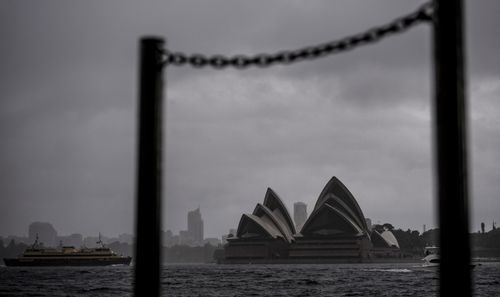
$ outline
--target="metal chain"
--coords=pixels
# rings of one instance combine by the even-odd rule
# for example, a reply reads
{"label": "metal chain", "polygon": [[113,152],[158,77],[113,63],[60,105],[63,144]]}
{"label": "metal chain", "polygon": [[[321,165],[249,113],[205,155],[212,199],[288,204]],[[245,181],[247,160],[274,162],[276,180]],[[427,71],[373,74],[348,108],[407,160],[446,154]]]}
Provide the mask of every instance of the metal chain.
{"label": "metal chain", "polygon": [[365,32],[322,44],[295,50],[282,51],[274,54],[260,54],[253,56],[238,55],[230,57],[219,55],[207,56],[200,54],[187,55],[181,52],[171,52],[165,49],[164,65],[181,66],[188,64],[196,68],[201,68],[207,66],[217,69],[222,69],[228,67],[233,67],[237,69],[244,69],[250,66],[256,66],[262,68],[277,64],[288,64],[301,61],[314,59],[350,50],[358,46],[364,45],[376,42],[385,37],[397,33],[401,33],[418,24],[425,22],[431,22],[433,18],[434,7],[432,1],[426,3],[413,13],[400,17],[389,23],[378,27],[375,27]]}

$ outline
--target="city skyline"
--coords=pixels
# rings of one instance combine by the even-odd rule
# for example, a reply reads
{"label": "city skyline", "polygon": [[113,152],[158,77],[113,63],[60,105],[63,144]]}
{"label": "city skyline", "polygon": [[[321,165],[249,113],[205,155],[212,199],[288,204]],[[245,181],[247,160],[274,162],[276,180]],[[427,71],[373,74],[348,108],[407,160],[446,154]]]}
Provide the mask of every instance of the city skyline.
{"label": "city skyline", "polygon": [[[55,227],[50,226],[56,230],[56,237],[57,245],[59,245],[61,240],[66,244],[65,240],[70,240],[70,245],[79,246],[79,244],[71,244],[73,242],[81,240],[85,246],[93,246],[97,245],[96,241],[101,237],[104,243],[111,243],[115,241],[126,243],[133,244],[133,233],[123,233],[110,235],[98,232],[98,234],[81,234],[76,232],[72,232],[65,234],[60,234]],[[10,240],[14,240],[17,243],[31,244],[35,241],[36,233],[31,233],[28,227],[28,234],[16,234],[0,235],[0,240],[3,240],[3,245],[8,244]],[[183,244],[177,241],[173,244],[167,240],[168,236],[175,236],[174,232],[170,229],[162,230],[163,246],[171,246],[177,244]],[[236,234],[236,229],[231,228],[228,232],[224,232],[218,237],[205,237],[205,244],[207,239],[211,240],[216,239],[224,244],[226,242],[228,234]],[[481,224],[484,229],[473,231],[470,233],[484,233],[497,229],[495,220],[489,223]],[[372,225],[370,218],[366,218],[367,225],[371,230],[375,225],[392,224],[389,222],[379,223]],[[435,229],[431,228],[427,228],[423,224],[423,230],[411,230],[413,231],[417,231],[421,234]],[[402,226],[393,226],[393,227],[404,231],[409,229]],[[39,223],[53,225],[49,222],[32,222],[29,226],[33,224]],[[43,238],[38,241],[44,242]]]}
{"label": "city skyline", "polygon": [[[171,228],[165,225],[162,229],[163,234],[170,232],[172,236],[177,233],[180,236],[188,237],[194,239],[197,243],[201,242],[200,239],[212,238],[225,239],[223,238],[232,232],[226,230],[236,230],[237,224],[222,230],[218,233],[205,237],[204,234],[204,222],[201,216],[201,208],[199,205],[195,210],[186,210],[187,225],[187,230],[181,226],[177,229]],[[301,225],[306,221],[309,216],[307,209],[310,205],[301,201],[293,202],[293,221],[297,230],[300,230]],[[58,229],[49,221],[45,222],[35,221],[29,224],[26,233],[18,233],[0,234],[0,238],[29,238],[29,242],[33,242],[34,234],[31,230],[31,225],[36,223],[49,224],[56,230]],[[408,226],[393,226],[403,230],[409,229],[419,231],[420,233],[437,228],[435,225],[423,223],[419,228],[412,228]],[[95,234],[103,234],[98,230],[94,233],[69,232],[63,233],[67,235],[57,235],[67,237],[73,235],[79,235],[92,240],[99,237]],[[367,224],[371,225],[393,224],[392,222],[381,219],[375,219],[366,216]],[[116,233],[109,238],[118,238],[121,236],[133,236],[134,232],[133,230]],[[492,220],[491,222],[481,221],[481,229],[486,223],[486,226],[491,226],[491,230],[494,230],[496,226],[496,220]],[[480,229],[475,230],[471,229],[470,232],[473,233],[480,231]],[[298,224],[297,217],[301,218]],[[285,203],[284,207],[289,209]]]}
{"label": "city skyline", "polygon": [[[99,231],[96,233],[85,234],[77,232],[59,233],[57,227],[53,225],[50,221],[44,222],[39,221],[29,222],[26,229],[27,233],[11,234],[0,234],[0,238],[22,238],[26,239],[30,242],[33,242],[37,232],[32,230],[33,225],[49,225],[48,228],[52,229],[54,233],[53,237],[70,237],[76,235],[80,235],[84,238],[97,238],[101,235],[105,238],[114,238],[127,237],[127,242],[132,240],[128,236],[133,236],[133,232],[124,232],[111,235],[107,234],[107,235]],[[181,228],[178,230],[167,228],[162,229],[162,233],[170,233],[166,236],[171,236],[185,232],[185,235],[198,239],[203,238],[203,239],[210,238],[204,236],[203,221],[200,208],[200,206],[194,210],[187,212],[187,230]],[[299,201],[294,203],[293,221],[298,232],[301,226],[309,216],[307,213],[307,204],[301,201]],[[237,229],[232,227],[227,230],[223,230],[219,233],[217,238],[221,238],[230,234],[234,234]],[[416,229],[412,229],[423,233],[426,231],[426,224],[423,224],[422,230]],[[389,222],[378,220],[375,224],[379,225],[387,223],[391,224],[393,223]],[[297,223],[297,213],[300,213],[300,220],[304,219],[303,223]],[[366,219],[371,229],[372,219],[367,217]],[[403,226],[394,226],[403,230],[410,229]],[[490,226],[495,226],[496,221],[492,221]],[[194,226],[198,224],[197,220],[201,220],[201,225]],[[435,227],[427,228],[429,231]],[[190,216],[191,218],[191,229],[190,226]],[[305,214],[304,218],[301,217]],[[295,207],[297,204],[299,207]]]}

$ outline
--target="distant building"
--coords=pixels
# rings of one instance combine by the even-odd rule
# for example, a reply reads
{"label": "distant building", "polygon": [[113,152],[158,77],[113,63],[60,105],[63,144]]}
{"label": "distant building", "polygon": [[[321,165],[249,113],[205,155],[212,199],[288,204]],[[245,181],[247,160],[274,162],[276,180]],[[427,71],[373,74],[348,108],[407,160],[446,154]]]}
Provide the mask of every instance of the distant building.
{"label": "distant building", "polygon": [[390,231],[386,231],[381,234],[370,229],[360,207],[354,197],[343,183],[335,177],[332,177],[319,196],[313,210],[300,229],[296,229],[284,204],[275,192],[268,187],[263,204],[258,203],[252,214],[242,214],[235,237],[227,237],[228,242],[224,247],[224,254],[217,258],[218,263],[337,263],[370,261],[372,257],[401,257],[398,241]]}
{"label": "distant building", "polygon": [[54,247],[59,244],[58,239],[57,232],[53,226],[49,223],[45,222],[34,222],[29,225],[29,239],[31,243],[35,242],[38,233],[38,242],[43,244],[44,246],[49,247]]}
{"label": "distant building", "polygon": [[294,218],[296,229],[299,230],[301,229],[307,219],[307,206],[305,203],[301,202],[298,202],[294,203]]}
{"label": "distant building", "polygon": [[59,236],[58,239],[60,243],[64,246],[70,246],[77,247],[77,248],[82,246],[83,244],[83,236],[80,234],[75,233],[68,236]]}
{"label": "distant building", "polygon": [[98,246],[96,242],[100,239],[98,237],[90,236],[86,236],[83,241],[83,245],[84,247],[93,248]]}
{"label": "distant building", "polygon": [[10,243],[10,241],[14,240],[14,242],[18,244],[19,243],[23,243],[29,245],[33,244],[35,242],[31,241],[30,241],[29,237],[18,236],[12,235],[7,236],[9,237],[3,238],[4,245]]}
{"label": "distant building", "polygon": [[174,235],[172,231],[170,230],[166,230],[168,231],[163,231],[162,236],[162,240],[163,246],[170,247],[176,245],[177,245],[181,242],[179,242],[179,237],[178,235]]}
{"label": "distant building", "polygon": [[194,246],[195,245],[195,241],[194,240],[190,233],[186,230],[181,230],[179,233],[179,244],[182,245]]}
{"label": "distant building", "polygon": [[180,243],[180,235],[173,235],[171,241],[172,243],[167,246],[170,246],[179,245]]}
{"label": "distant building", "polygon": [[198,209],[188,212],[188,228],[187,233],[188,231],[188,236],[192,239],[195,245],[201,245],[203,244],[204,234],[204,226],[203,221],[201,215],[200,208],[196,208]]}
{"label": "distant building", "polygon": [[122,243],[132,244],[134,239],[133,240],[133,235],[127,233],[123,233],[118,236],[118,241]]}
{"label": "distant building", "polygon": [[[163,246],[170,247],[176,245],[201,246],[205,244],[204,237],[204,224],[201,215],[200,207],[196,209],[188,212],[187,217],[187,223],[188,227],[187,230],[183,230],[179,231],[179,235],[174,235],[172,230],[162,231],[162,242]],[[218,243],[220,243],[220,239],[216,239]],[[211,242],[213,241],[213,238],[210,238]]]}
{"label": "distant building", "polygon": [[204,242],[204,246],[205,244],[209,244],[213,246],[219,246],[221,244],[221,240],[217,238],[205,238],[203,244]]}

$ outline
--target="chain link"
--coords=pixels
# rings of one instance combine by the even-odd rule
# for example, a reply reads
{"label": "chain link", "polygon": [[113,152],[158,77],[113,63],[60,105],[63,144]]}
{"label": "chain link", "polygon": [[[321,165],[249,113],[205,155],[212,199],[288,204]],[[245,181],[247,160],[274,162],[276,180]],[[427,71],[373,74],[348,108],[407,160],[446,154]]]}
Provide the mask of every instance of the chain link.
{"label": "chain link", "polygon": [[419,9],[412,13],[396,19],[389,23],[381,26],[375,27],[365,32],[315,46],[307,47],[296,50],[283,51],[272,54],[260,54],[253,56],[238,55],[230,57],[219,55],[207,56],[200,54],[187,55],[181,52],[175,52],[165,51],[164,65],[181,66],[188,64],[196,68],[201,68],[207,66],[217,69],[223,69],[227,67],[233,67],[237,69],[243,69],[253,66],[264,68],[277,64],[288,64],[306,60],[316,59],[324,56],[338,53],[353,49],[358,46],[374,43],[387,36],[403,32],[416,25],[425,22],[432,22],[434,9],[432,1],[424,4]]}

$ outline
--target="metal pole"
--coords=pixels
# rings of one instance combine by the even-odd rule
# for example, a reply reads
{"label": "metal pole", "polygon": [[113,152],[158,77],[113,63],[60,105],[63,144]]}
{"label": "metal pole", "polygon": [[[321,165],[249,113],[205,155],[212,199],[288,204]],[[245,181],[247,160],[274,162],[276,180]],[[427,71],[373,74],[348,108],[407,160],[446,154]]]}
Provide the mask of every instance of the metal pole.
{"label": "metal pole", "polygon": [[162,174],[162,125],[163,85],[162,50],[164,46],[164,40],[160,38],[142,38],[140,45],[140,80],[139,101],[138,154],[137,183],[135,262],[135,275],[134,296],[160,296],[161,250],[160,246]]}
{"label": "metal pole", "polygon": [[460,296],[472,296],[471,282],[468,202],[467,138],[466,131],[467,126],[466,117],[465,87],[463,15],[463,0],[435,0],[434,27],[435,105],[434,103],[437,171],[437,187],[439,214],[441,261],[440,268],[440,296],[454,296],[458,291]]}

